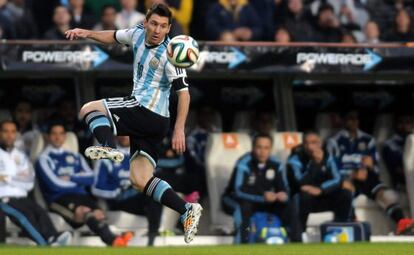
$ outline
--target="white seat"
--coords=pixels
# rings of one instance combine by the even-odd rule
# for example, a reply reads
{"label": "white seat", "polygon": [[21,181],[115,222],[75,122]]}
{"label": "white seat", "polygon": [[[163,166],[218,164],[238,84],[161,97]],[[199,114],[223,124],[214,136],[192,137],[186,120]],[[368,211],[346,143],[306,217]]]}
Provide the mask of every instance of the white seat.
{"label": "white seat", "polygon": [[414,135],[410,135],[407,139],[405,145],[403,159],[404,169],[406,180],[406,187],[411,215],[412,218],[414,218]]}
{"label": "white seat", "polygon": [[232,131],[233,130],[237,132],[244,132],[248,133],[251,132],[252,128],[251,126],[252,120],[252,114],[254,114],[250,111],[241,111],[236,113],[234,118]]}
{"label": "white seat", "polygon": [[220,133],[218,134],[212,134],[209,136],[206,148],[206,158],[207,182],[209,195],[211,223],[211,229],[215,230],[219,229],[229,233],[233,228],[233,222],[232,218],[224,213],[221,209],[221,196],[228,183],[236,162],[241,156],[251,150],[251,139],[247,133]]}
{"label": "white seat", "polygon": [[274,139],[273,145],[272,154],[278,157],[282,162],[286,162],[287,159],[291,152],[291,149],[298,145],[302,143],[302,133],[296,132],[277,132],[273,133],[273,141]]}
{"label": "white seat", "polygon": [[148,222],[145,216],[136,215],[128,213],[129,212],[119,211],[107,211],[106,214],[108,224],[115,226],[118,230],[123,231],[135,231],[139,229],[147,229],[148,225]]}
{"label": "white seat", "polygon": [[335,113],[318,113],[315,119],[315,130],[319,135],[321,137],[322,141],[324,141],[334,134],[337,128],[335,123],[335,119],[338,115]]}

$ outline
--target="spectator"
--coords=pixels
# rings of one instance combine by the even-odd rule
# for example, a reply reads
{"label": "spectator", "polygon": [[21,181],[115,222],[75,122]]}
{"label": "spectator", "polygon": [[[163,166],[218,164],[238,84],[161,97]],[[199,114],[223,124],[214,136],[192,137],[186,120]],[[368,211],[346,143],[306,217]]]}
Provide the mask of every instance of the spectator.
{"label": "spectator", "polygon": [[87,29],[91,29],[95,24],[95,18],[92,12],[86,7],[85,6],[85,0],[70,0],[69,3],[70,12],[72,17],[71,22],[71,27],[75,27]]}
{"label": "spectator", "polygon": [[11,219],[11,221],[21,227],[25,235],[34,241],[39,245],[66,245],[70,244],[72,236],[70,232],[57,232],[47,212],[42,208],[38,204],[28,197],[28,192],[34,188],[34,174],[33,169],[26,155],[14,147],[17,135],[17,127],[15,123],[11,121],[4,121],[0,123],[0,210]]}
{"label": "spectator", "polygon": [[325,4],[320,7],[318,13],[316,29],[316,41],[321,42],[340,42],[342,37],[342,33],[341,33],[339,20],[337,18],[334,13],[333,7],[329,4]]}
{"label": "spectator", "polygon": [[312,17],[310,11],[304,7],[302,0],[288,0],[288,7],[287,14],[283,22],[283,23],[287,30],[291,34],[295,41],[312,41],[314,32],[312,25]]}
{"label": "spectator", "polygon": [[366,24],[365,29],[365,42],[368,43],[376,44],[380,43],[380,31],[378,25],[375,21],[370,21]]}
{"label": "spectator", "polygon": [[305,232],[308,215],[312,212],[333,211],[335,215],[334,221],[339,222],[345,222],[350,220],[351,214],[352,192],[341,188],[341,180],[339,171],[334,158],[322,149],[322,142],[319,136],[314,132],[308,132],[304,134],[303,144],[294,148],[288,160],[287,167],[287,174],[289,182],[291,194],[295,196],[295,204],[299,205],[298,209],[301,232]]}
{"label": "spectator", "polygon": [[292,38],[291,35],[288,30],[284,27],[279,27],[278,29],[277,27],[274,37],[274,41],[280,43],[287,43],[291,42]]}
{"label": "spectator", "polygon": [[249,0],[250,5],[255,9],[256,13],[260,16],[260,20],[263,33],[263,38],[266,40],[273,40],[274,36],[275,24],[278,24],[273,16],[275,12],[277,7],[276,6],[275,0]]}
{"label": "spectator", "polygon": [[400,206],[396,192],[388,188],[380,181],[378,173],[378,155],[376,149],[376,144],[374,138],[359,129],[359,120],[357,111],[350,111],[345,118],[345,129],[340,131],[330,139],[328,141],[328,150],[336,159],[343,178],[343,187],[353,192],[356,196],[363,194],[369,198],[375,200],[388,214],[397,224],[396,234],[401,234],[407,231],[414,226],[414,221],[410,220],[404,219],[404,214]]}
{"label": "spectator", "polygon": [[98,206],[94,198],[88,195],[87,189],[93,184],[93,173],[83,157],[79,154],[68,151],[62,148],[66,138],[66,131],[63,124],[52,123],[49,127],[48,134],[48,138],[49,144],[40,156],[36,164],[39,182],[43,195],[51,210],[62,216],[72,227],[77,228],[85,224],[95,233],[100,237],[105,244],[115,246],[126,246],[128,241],[132,237],[130,233],[120,236],[114,235],[105,222],[105,214]]}
{"label": "spectator", "polygon": [[217,2],[214,0],[204,0],[202,1],[193,1],[193,10],[190,27],[191,36],[197,39],[201,40],[205,40],[207,35],[206,34],[206,25],[205,25],[207,18],[207,14],[206,10],[208,10],[211,4]]}
{"label": "spectator", "polygon": [[68,9],[64,6],[60,5],[56,7],[55,8],[53,14],[53,19],[54,27],[50,29],[45,33],[44,38],[44,39],[53,40],[65,40],[66,38],[64,33],[68,30],[70,29],[71,16]]}
{"label": "spectator", "polygon": [[392,182],[393,188],[405,192],[405,183],[406,185],[405,176],[403,162],[403,153],[405,142],[408,136],[413,133],[414,124],[412,116],[409,114],[403,114],[396,117],[395,128],[395,133],[384,143],[382,153],[383,159]]}
{"label": "spectator", "polygon": [[99,23],[94,26],[93,30],[97,31],[108,30],[116,30],[120,29],[115,24],[117,12],[115,7],[111,5],[106,5],[102,7],[101,14],[101,19]]}
{"label": "spectator", "polygon": [[137,4],[137,0],[120,0],[120,2],[122,9],[117,15],[115,23],[118,28],[121,29],[125,29],[134,27],[139,24],[143,22],[145,18],[145,15],[137,11],[136,10]]}
{"label": "spectator", "polygon": [[15,146],[20,150],[26,153],[26,155],[29,155],[33,140],[39,135],[41,135],[39,130],[37,126],[33,120],[32,106],[30,102],[26,101],[21,101],[17,103],[15,108],[13,112],[13,120],[16,122],[20,136],[16,141]]}
{"label": "spectator", "polygon": [[388,33],[385,38],[385,41],[398,42],[405,42],[414,41],[414,31],[412,27],[412,23],[411,18],[407,10],[404,9],[398,10],[394,19],[394,26],[393,30]]}
{"label": "spectator", "polygon": [[212,5],[207,12],[206,28],[208,39],[213,40],[218,40],[230,42],[233,41],[241,41],[260,40],[262,35],[261,23],[258,16],[255,11],[246,0],[220,0],[219,2]]}
{"label": "spectator", "polygon": [[3,39],[15,39],[16,37],[16,33],[15,28],[13,24],[14,20],[13,19],[13,13],[7,5],[7,0],[0,0],[0,38]]}
{"label": "spectator", "polygon": [[245,243],[248,241],[250,217],[257,211],[266,212],[278,215],[281,219],[285,226],[289,226],[289,222],[290,217],[289,213],[287,187],[282,175],[283,169],[283,165],[277,160],[270,157],[272,145],[272,137],[266,134],[261,134],[256,136],[253,142],[253,149],[251,153],[247,153],[238,160],[228,185],[224,192],[222,201],[224,211],[233,215],[236,231],[235,243]]}
{"label": "spectator", "polygon": [[145,215],[147,216],[149,228],[148,233],[148,245],[153,246],[156,235],[157,235],[161,217],[162,205],[139,193],[132,187],[129,178],[130,143],[128,136],[119,136],[117,139],[117,148],[124,153],[125,157],[121,163],[115,163],[110,160],[100,160],[96,167],[95,180],[92,189],[92,193],[96,196],[106,200],[109,210],[115,211],[119,210],[138,215]]}
{"label": "spectator", "polygon": [[14,18],[13,24],[16,30],[16,37],[19,39],[33,39],[38,37],[38,33],[37,24],[36,20],[35,20],[31,11],[26,5],[26,0],[13,0],[8,3],[8,8],[12,11]]}
{"label": "spectator", "polygon": [[352,44],[356,44],[357,42],[356,38],[355,37],[352,33],[348,32],[346,32],[342,34],[342,38],[341,42],[343,43]]}

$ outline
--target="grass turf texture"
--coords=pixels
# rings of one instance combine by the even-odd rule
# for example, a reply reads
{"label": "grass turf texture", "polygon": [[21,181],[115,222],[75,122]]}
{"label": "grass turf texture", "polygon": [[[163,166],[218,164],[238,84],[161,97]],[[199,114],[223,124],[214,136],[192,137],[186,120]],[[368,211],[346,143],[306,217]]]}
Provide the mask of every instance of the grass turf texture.
{"label": "grass turf texture", "polygon": [[202,246],[146,248],[137,247],[131,248],[100,248],[70,247],[60,248],[38,247],[22,247],[0,246],[0,254],[3,255],[57,255],[113,255],[117,254],[128,255],[222,255],[267,255],[271,254],[284,255],[378,255],[410,255],[414,254],[414,243],[405,243],[401,244],[395,243],[360,243],[356,244],[305,244],[307,245],[293,244],[278,246],[254,245],[228,246]]}

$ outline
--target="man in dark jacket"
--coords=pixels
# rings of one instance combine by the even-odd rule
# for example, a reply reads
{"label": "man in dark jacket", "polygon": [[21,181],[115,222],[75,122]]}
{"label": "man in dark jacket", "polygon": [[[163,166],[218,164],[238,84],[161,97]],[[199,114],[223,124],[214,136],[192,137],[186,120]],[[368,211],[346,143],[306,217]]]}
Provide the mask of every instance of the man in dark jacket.
{"label": "man in dark jacket", "polygon": [[262,39],[262,32],[260,19],[252,6],[245,0],[221,0],[217,3],[212,5],[209,9],[207,14],[206,29],[207,37],[211,40],[234,41],[245,41],[258,40]]}
{"label": "man in dark jacket", "polygon": [[223,208],[226,213],[233,214],[236,231],[236,243],[247,243],[248,239],[250,217],[257,211],[270,213],[278,215],[282,221],[284,226],[288,224],[286,220],[289,217],[288,212],[288,193],[286,184],[283,177],[283,165],[277,160],[270,157],[271,150],[273,141],[271,136],[259,134],[254,138],[253,145],[253,151],[242,156],[237,162],[231,178],[223,196]]}
{"label": "man in dark jacket", "polygon": [[306,231],[306,224],[309,213],[314,212],[329,211],[333,211],[335,215],[335,221],[340,222],[345,222],[349,220],[351,215],[352,192],[346,189],[341,189],[341,178],[334,158],[322,149],[322,143],[320,137],[314,132],[309,132],[304,135],[304,142],[294,149],[288,160],[287,173],[291,190],[295,200],[299,206],[298,211],[302,231]]}

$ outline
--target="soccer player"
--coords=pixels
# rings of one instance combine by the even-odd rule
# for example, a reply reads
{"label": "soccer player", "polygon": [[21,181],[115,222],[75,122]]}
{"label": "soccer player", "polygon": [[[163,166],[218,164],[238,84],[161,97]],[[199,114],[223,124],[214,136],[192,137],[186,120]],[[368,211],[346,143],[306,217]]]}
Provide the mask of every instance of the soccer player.
{"label": "soccer player", "polygon": [[359,120],[358,113],[354,111],[349,111],[345,117],[345,129],[340,131],[330,139],[328,140],[327,149],[336,159],[343,179],[342,183],[343,187],[354,192],[356,198],[359,194],[364,194],[369,198],[377,202],[397,224],[397,229],[396,234],[402,234],[410,231],[414,226],[413,220],[404,218],[404,214],[399,203],[399,198],[396,192],[388,188],[385,184],[380,181],[378,171],[378,166],[379,158],[376,149],[375,139],[368,134],[359,129]]}
{"label": "soccer player", "polygon": [[185,149],[185,141],[184,128],[189,106],[190,99],[185,70],[173,66],[167,59],[166,51],[169,40],[167,35],[171,27],[172,13],[165,4],[155,4],[148,10],[144,23],[130,29],[111,31],[92,31],[77,28],[66,32],[66,37],[71,40],[79,38],[88,38],[106,44],[120,43],[132,46],[134,55],[133,76],[134,85],[131,96],[122,98],[111,98],[89,102],[81,108],[80,115],[85,121],[101,145],[87,148],[85,152],[86,156],[92,159],[100,159],[107,158],[119,162],[123,160],[123,154],[115,148],[114,135],[126,135],[130,137],[131,145],[131,161],[130,165],[131,181],[133,187],[160,203],[180,213],[184,229],[185,242],[190,243],[196,234],[202,207],[196,203],[187,203],[176,194],[167,182],[153,176],[154,171],[158,157],[157,152],[157,146],[167,134],[169,127],[169,97],[171,86],[178,95],[177,117],[175,123],[172,142],[172,147],[178,153],[183,153]]}

